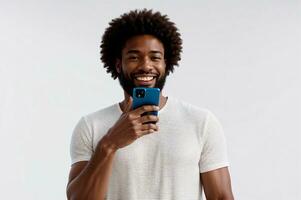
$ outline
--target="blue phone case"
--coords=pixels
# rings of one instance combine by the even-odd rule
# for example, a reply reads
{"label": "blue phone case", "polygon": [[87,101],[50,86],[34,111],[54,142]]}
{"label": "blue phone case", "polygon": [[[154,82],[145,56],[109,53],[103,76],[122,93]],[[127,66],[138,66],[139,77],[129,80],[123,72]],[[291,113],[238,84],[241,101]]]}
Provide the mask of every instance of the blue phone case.
{"label": "blue phone case", "polygon": [[[158,88],[149,88],[141,87],[137,87],[133,89],[133,103],[132,108],[135,109],[144,105],[155,105],[159,106],[160,93],[160,89]],[[140,91],[142,90],[144,91],[144,95],[143,97],[139,97],[139,94],[137,94],[137,90],[139,93],[139,89]],[[158,115],[158,111],[154,111],[152,112],[144,113],[143,115],[147,114]]]}

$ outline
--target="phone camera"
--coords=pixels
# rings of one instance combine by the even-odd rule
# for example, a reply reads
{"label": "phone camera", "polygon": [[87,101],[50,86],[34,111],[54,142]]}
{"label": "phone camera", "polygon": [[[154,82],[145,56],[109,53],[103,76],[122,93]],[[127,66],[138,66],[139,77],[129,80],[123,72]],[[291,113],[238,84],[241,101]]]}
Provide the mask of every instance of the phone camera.
{"label": "phone camera", "polygon": [[136,97],[139,98],[143,98],[145,95],[145,90],[143,89],[137,89],[136,92]]}

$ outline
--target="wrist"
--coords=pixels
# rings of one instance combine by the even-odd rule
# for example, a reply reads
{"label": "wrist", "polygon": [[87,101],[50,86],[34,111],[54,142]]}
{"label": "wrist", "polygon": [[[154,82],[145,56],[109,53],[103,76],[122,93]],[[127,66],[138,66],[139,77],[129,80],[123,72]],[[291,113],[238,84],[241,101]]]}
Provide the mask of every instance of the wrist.
{"label": "wrist", "polygon": [[107,154],[113,154],[115,153],[117,149],[116,145],[112,142],[108,136],[109,135],[105,135],[101,140],[98,145],[98,149],[101,151],[106,153]]}

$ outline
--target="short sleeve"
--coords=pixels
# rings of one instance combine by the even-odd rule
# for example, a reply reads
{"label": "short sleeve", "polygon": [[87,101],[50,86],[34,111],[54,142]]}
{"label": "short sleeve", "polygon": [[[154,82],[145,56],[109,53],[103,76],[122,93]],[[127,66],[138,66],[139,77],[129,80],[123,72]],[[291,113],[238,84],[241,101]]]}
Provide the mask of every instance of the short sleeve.
{"label": "short sleeve", "polygon": [[74,129],[72,134],[70,148],[71,164],[73,164],[80,161],[89,161],[93,152],[92,137],[91,131],[90,133],[85,117],[82,117],[77,124]]}
{"label": "short sleeve", "polygon": [[203,131],[204,131],[203,136],[202,142],[203,146],[201,153],[199,165],[200,171],[200,173],[208,172],[209,171],[224,167],[229,166],[226,143],[223,129],[218,119],[209,111],[208,111],[205,124]]}

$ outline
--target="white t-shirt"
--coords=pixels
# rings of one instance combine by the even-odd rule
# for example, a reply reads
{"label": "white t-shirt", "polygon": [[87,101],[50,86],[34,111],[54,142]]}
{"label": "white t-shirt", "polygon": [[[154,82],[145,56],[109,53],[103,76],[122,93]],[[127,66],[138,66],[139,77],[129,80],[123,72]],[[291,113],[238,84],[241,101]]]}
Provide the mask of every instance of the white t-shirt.
{"label": "white t-shirt", "polygon": [[[109,186],[106,199],[111,200],[201,200],[202,186],[200,180],[200,174],[209,171],[228,166],[228,162],[224,134],[221,125],[215,116],[209,111],[169,97],[167,103],[159,112],[158,132],[141,137],[131,144],[118,150],[115,155],[113,163],[113,167],[109,182]],[[93,113],[81,118],[74,130],[71,142],[71,156],[72,164],[81,161],[88,161],[93,153],[98,142],[116,122],[122,113],[118,103]]]}

